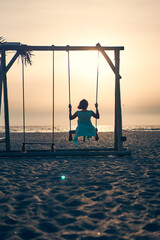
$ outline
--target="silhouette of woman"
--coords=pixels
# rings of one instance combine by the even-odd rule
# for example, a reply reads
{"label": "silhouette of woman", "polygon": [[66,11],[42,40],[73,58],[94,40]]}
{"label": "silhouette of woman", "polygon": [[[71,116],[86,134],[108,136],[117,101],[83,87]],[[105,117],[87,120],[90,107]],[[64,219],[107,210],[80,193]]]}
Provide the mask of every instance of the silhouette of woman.
{"label": "silhouette of woman", "polygon": [[78,106],[78,109],[81,109],[81,111],[76,111],[72,116],[72,107],[70,103],[69,106],[69,119],[72,120],[78,117],[78,127],[77,125],[75,136],[73,141],[77,146],[78,144],[78,137],[85,136],[87,136],[88,141],[90,141],[90,138],[95,137],[96,137],[96,130],[94,126],[92,125],[91,121],[91,117],[93,117],[97,119],[99,119],[98,103],[95,104],[96,109],[96,113],[91,110],[87,110],[88,106],[88,101],[84,99],[82,100],[81,100]]}

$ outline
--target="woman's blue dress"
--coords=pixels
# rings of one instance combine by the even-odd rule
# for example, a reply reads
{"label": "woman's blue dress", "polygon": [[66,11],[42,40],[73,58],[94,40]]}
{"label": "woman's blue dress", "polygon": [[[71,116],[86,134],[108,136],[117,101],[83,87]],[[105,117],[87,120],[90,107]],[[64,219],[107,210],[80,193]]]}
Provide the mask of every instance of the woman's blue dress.
{"label": "woman's blue dress", "polygon": [[92,136],[95,137],[96,137],[96,130],[94,126],[92,125],[91,121],[92,111],[87,111],[85,112],[81,111],[77,111],[78,119],[78,127],[77,125],[75,136],[73,141],[77,146],[78,137],[85,136],[87,136],[88,141]]}

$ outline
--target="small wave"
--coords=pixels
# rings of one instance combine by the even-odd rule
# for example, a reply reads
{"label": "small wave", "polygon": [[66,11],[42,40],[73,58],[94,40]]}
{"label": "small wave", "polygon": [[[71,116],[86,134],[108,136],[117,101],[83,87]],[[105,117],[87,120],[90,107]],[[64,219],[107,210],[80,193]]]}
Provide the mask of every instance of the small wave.
{"label": "small wave", "polygon": [[[160,131],[160,125],[158,125],[152,126],[154,125],[146,126],[136,126],[130,125],[132,126],[124,126],[123,129],[125,131]],[[27,134],[28,133],[52,133],[53,129],[52,126],[26,126],[25,130]],[[99,125],[98,127],[98,131],[101,132],[114,132],[114,126],[110,125]],[[22,133],[23,131],[23,127],[21,126],[11,126],[10,128],[10,132],[13,133]],[[54,131],[57,132],[68,132],[69,130],[70,129],[66,126],[55,126]],[[0,126],[0,133],[4,133],[5,132],[5,128],[4,126]],[[76,126],[73,126],[72,128],[73,130],[76,129]]]}
{"label": "small wave", "polygon": [[125,126],[127,127],[123,128],[124,130],[129,131],[160,131],[160,126]]}

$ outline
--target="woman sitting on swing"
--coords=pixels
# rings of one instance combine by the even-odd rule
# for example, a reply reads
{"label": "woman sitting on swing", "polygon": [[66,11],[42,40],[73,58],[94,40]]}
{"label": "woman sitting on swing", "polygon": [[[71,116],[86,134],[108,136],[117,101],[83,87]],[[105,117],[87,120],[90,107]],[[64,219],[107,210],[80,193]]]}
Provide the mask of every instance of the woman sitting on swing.
{"label": "woman sitting on swing", "polygon": [[88,106],[88,101],[84,99],[82,100],[81,100],[79,104],[78,109],[81,109],[81,111],[78,111],[73,114],[73,116],[71,112],[72,108],[71,104],[69,104],[69,119],[72,120],[78,117],[78,127],[77,125],[75,136],[73,141],[77,146],[78,144],[78,137],[85,136],[87,136],[88,141],[90,141],[90,138],[95,137],[96,140],[98,140],[97,129],[92,125],[91,120],[91,116],[97,119],[99,119],[98,103],[95,104],[96,109],[96,113],[95,113],[91,110],[87,110]]}

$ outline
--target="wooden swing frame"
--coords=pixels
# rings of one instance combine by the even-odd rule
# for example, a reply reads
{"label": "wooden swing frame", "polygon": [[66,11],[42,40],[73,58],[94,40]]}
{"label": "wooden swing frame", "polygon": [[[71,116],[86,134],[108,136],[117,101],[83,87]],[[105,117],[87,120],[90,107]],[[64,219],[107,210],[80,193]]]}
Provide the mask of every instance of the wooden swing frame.
{"label": "wooden swing frame", "polygon": [[[0,151],[0,157],[9,157],[46,156],[95,156],[118,155],[130,155],[131,153],[129,150],[123,147],[123,141],[127,140],[122,135],[122,121],[121,106],[120,85],[120,81],[121,77],[119,73],[120,57],[120,51],[125,49],[123,46],[116,47],[114,46],[102,47],[99,43],[95,46],[53,46],[55,45],[47,46],[34,46],[24,45],[20,43],[15,43],[5,42],[0,45],[1,62],[0,67],[0,111],[1,109],[1,104],[2,92],[3,90],[4,102],[5,134],[5,138],[0,139],[0,143],[6,143],[6,151]],[[8,98],[7,81],[7,73],[14,63],[20,54],[21,51],[74,51],[98,51],[102,54],[115,74],[115,114],[114,137],[114,148],[107,148],[99,149],[101,148],[91,149],[55,149],[52,143],[51,151],[41,151],[37,150],[24,152],[18,151],[11,151],[10,146],[10,139],[9,116]],[[8,64],[6,66],[6,51],[17,51]],[[114,51],[115,61],[114,65],[105,51]],[[54,118],[54,105],[53,107],[53,120]],[[53,93],[53,105],[54,103],[54,91]],[[53,75],[54,73],[54,66],[53,68]],[[34,144],[32,143],[25,143],[28,144]],[[53,126],[54,128],[54,121]]]}

